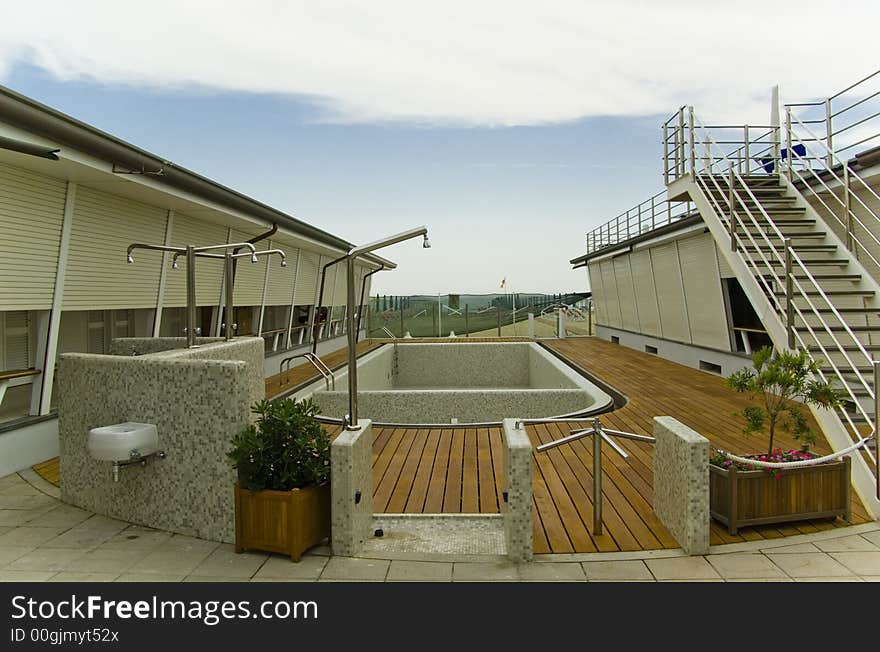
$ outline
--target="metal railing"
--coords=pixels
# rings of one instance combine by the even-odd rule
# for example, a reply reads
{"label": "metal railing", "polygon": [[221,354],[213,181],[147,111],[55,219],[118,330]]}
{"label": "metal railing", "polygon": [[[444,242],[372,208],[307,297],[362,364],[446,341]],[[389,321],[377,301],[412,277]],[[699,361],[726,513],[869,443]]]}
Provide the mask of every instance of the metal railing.
{"label": "metal railing", "polygon": [[[809,268],[810,259],[804,260],[770,215],[765,205],[766,199],[759,199],[745,178],[756,172],[756,163],[769,179],[775,178],[779,163],[790,169],[792,158],[783,159],[783,149],[777,157],[773,145],[755,161],[752,152],[761,151],[765,143],[736,142],[727,135],[734,126],[704,126],[687,106],[688,119],[688,143],[700,142],[707,155],[667,163],[667,168],[676,171],[673,179],[689,174],[707,198],[717,218],[729,234],[731,248],[748,268],[785,326],[789,348],[801,348],[824,357],[825,368],[819,371],[825,381],[838,380],[856,413],[878,433],[878,412],[871,416],[862,403],[863,396],[876,403],[874,384],[865,379],[864,369],[877,369],[877,364]],[[860,441],[861,434],[850,413],[842,407],[838,412],[852,442]],[[722,144],[716,143],[714,134],[723,129]],[[868,455],[876,465],[877,457],[869,450]],[[744,137],[749,137],[749,130],[743,130]]]}
{"label": "metal railing", "polygon": [[855,153],[857,148],[864,150],[880,145],[880,130],[875,123],[880,117],[880,69],[830,96],[821,100],[810,102],[789,103],[785,105],[789,110],[796,109],[801,116],[799,122],[803,125],[810,125],[810,130],[814,133],[825,150],[825,165],[831,167]]}
{"label": "metal railing", "polygon": [[593,230],[587,234],[586,253],[590,254],[606,247],[626,241],[660,227],[696,214],[689,201],[669,202],[665,200],[666,192],[665,190],[631,208]]}
{"label": "metal railing", "polygon": [[[656,439],[648,436],[603,428],[599,418],[592,418],[590,427],[571,430],[568,436],[535,447],[537,453],[544,452],[553,448],[592,436],[593,486],[593,535],[599,535],[603,534],[602,515],[603,496],[602,489],[603,468],[602,463],[602,442],[608,443],[624,460],[630,456],[625,449],[611,438],[615,437],[648,443],[655,443]],[[520,429],[527,425],[533,425],[553,423],[582,423],[584,419],[568,418],[544,418],[542,419],[520,419],[516,421],[515,428]]]}
{"label": "metal railing", "polygon": [[283,375],[283,383],[287,384],[289,378],[290,362],[295,359],[300,358],[306,359],[320,374],[324,378],[325,386],[328,391],[332,389],[335,390],[335,377],[332,370],[324,363],[318,355],[311,352],[307,352],[284,358],[280,363],[279,368],[279,376]]}

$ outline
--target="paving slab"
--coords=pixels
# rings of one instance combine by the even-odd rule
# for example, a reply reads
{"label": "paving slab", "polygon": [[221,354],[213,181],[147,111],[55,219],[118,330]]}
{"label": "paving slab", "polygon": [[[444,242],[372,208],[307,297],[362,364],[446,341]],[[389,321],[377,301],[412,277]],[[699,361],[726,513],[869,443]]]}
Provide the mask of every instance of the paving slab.
{"label": "paving slab", "polygon": [[706,558],[720,576],[726,579],[761,579],[785,577],[784,573],[765,556],[759,553],[735,553],[723,555],[711,555]]}
{"label": "paving slab", "polygon": [[800,554],[767,554],[769,559],[788,575],[794,578],[839,577],[853,576],[851,572],[843,565],[825,553],[804,553]]}
{"label": "paving slab", "polygon": [[343,557],[331,557],[327,563],[320,577],[321,580],[384,581],[387,574],[390,562],[386,560],[379,560]]}
{"label": "paving slab", "polygon": [[645,562],[651,572],[657,580],[681,580],[720,579],[719,575],[704,557],[681,557],[668,559],[652,559]]}
{"label": "paving slab", "polygon": [[453,581],[491,582],[506,581],[518,581],[520,577],[518,566],[510,562],[483,563],[477,562],[475,563],[455,563],[453,571]]}
{"label": "paving slab", "polygon": [[435,581],[448,582],[452,581],[453,569],[453,563],[449,562],[405,561],[396,560],[391,562],[386,581]]}
{"label": "paving slab", "polygon": [[619,561],[599,561],[583,562],[582,566],[586,576],[591,581],[639,581],[643,580],[654,581],[653,576],[643,561],[639,560],[623,560]]}

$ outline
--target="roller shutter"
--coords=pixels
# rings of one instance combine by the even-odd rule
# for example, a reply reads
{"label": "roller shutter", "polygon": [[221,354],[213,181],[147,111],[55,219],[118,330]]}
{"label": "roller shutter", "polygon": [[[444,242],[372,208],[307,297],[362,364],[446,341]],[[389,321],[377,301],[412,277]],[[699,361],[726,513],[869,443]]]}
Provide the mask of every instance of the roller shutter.
{"label": "roller shutter", "polygon": [[12,166],[0,165],[0,304],[3,310],[38,310],[51,308],[54,292],[54,287],[66,194],[66,183]]}
{"label": "roller shutter", "polygon": [[287,267],[280,267],[280,258],[276,256],[271,256],[267,290],[265,304],[270,305],[290,305],[294,287],[296,269],[299,250],[293,246],[272,240],[270,248],[281,249],[286,255]]}
{"label": "roller shutter", "polygon": [[[228,228],[221,225],[202,221],[176,212],[173,217],[170,241],[172,246],[183,247],[190,245],[203,246],[222,244],[227,242]],[[223,277],[223,261],[199,257],[196,262],[196,305],[205,306],[218,305]],[[186,305],[186,257],[181,255],[178,259],[178,269],[171,269],[170,256],[163,303],[163,307],[178,307]],[[223,253],[222,249],[212,253]]]}
{"label": "roller shutter", "polygon": [[[268,256],[260,256],[257,263],[252,263],[249,257],[238,258],[236,267],[234,291],[233,297],[235,306],[257,306],[261,305],[267,261]],[[252,236],[242,233],[233,231],[231,237],[233,242],[245,242]],[[254,244],[257,251],[269,249],[268,242],[264,240]]]}
{"label": "roller shutter", "polygon": [[693,344],[723,350],[730,350],[730,342],[713,237],[709,233],[678,241],[679,254],[692,340]]}
{"label": "roller shutter", "polygon": [[607,309],[606,311],[607,298],[605,294],[600,267],[598,263],[589,263],[588,270],[595,314],[596,325],[607,325]]}
{"label": "roller shutter", "polygon": [[621,316],[621,324],[624,329],[636,332],[640,331],[638,312],[630,267],[629,256],[625,255],[613,258],[614,272],[618,294]]}
{"label": "roller shutter", "polygon": [[636,302],[638,307],[640,330],[644,334],[661,337],[660,318],[659,310],[654,283],[654,277],[651,262],[651,253],[647,250],[635,251],[629,256]]}
{"label": "roller shutter", "polygon": [[662,333],[664,338],[686,343],[691,341],[689,327],[677,247],[675,242],[650,249],[651,259],[659,309]]}
{"label": "roller shutter", "polygon": [[65,310],[132,308],[148,308],[156,305],[162,254],[159,252],[142,250],[134,251],[134,264],[126,264],[126,250],[131,243],[147,243],[156,244],[164,242],[167,214],[165,210],[99,191],[80,186],[77,190],[70,240],[69,255],[66,273],[63,306]]}
{"label": "roller shutter", "polygon": [[614,269],[614,264],[612,260],[607,260],[600,263],[601,270],[606,300],[608,325],[617,328],[622,328],[621,312]]}
{"label": "roller shutter", "polygon": [[295,280],[294,299],[295,305],[314,305],[317,286],[319,255],[311,251],[301,250],[300,257],[299,271]]}

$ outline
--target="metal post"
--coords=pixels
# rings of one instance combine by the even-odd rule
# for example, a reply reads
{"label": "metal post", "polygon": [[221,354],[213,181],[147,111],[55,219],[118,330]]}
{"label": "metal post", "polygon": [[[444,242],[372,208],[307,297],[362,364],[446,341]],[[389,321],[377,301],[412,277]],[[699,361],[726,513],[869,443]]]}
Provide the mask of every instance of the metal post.
{"label": "metal post", "polygon": [[850,172],[849,164],[844,161],[844,200],[846,224],[846,246],[849,251],[853,251],[854,247],[853,226],[853,217],[851,209],[851,195]]}
{"label": "metal post", "polygon": [[874,434],[875,448],[874,452],[875,462],[875,481],[877,498],[880,499],[880,390],[880,361],[872,360],[873,372],[874,410]]}
{"label": "metal post", "polygon": [[833,168],[833,134],[831,108],[831,99],[827,98],[825,101],[825,105],[826,139],[826,146],[827,150],[826,159],[826,164],[828,168]]}
{"label": "metal post", "polygon": [[593,335],[592,330],[592,320],[593,306],[593,302],[591,299],[587,304],[587,311],[588,331],[588,335],[591,336]]}
{"label": "metal post", "polygon": [[786,321],[788,337],[788,345],[789,349],[795,349],[794,313],[793,300],[793,284],[792,257],[791,238],[785,238],[784,242],[785,256],[784,254],[785,266],[785,285],[786,307]]}
{"label": "metal post", "polygon": [[603,535],[602,520],[602,462],[601,458],[602,450],[602,435],[600,419],[596,418],[592,420],[593,428],[593,491],[594,495],[593,508],[594,513],[593,524],[593,535]]}
{"label": "metal post", "polygon": [[685,162],[685,156],[684,152],[685,144],[684,113],[683,109],[680,108],[678,124],[676,131],[675,147],[676,149],[676,178],[679,178],[684,175]]}
{"label": "metal post", "polygon": [[736,237],[736,222],[734,198],[734,172],[732,162],[729,165],[728,177],[729,191],[728,195],[729,209],[729,227],[731,251],[736,252],[737,250]]}
{"label": "metal post", "polygon": [[357,395],[357,331],[356,322],[354,278],[354,258],[349,256],[346,260],[347,284],[347,317],[349,321],[347,334],[348,346],[348,381],[349,403],[349,415],[346,426],[347,430],[358,430]]}
{"label": "metal post", "polygon": [[695,164],[695,140],[694,117],[694,111],[692,106],[688,106],[688,127],[690,134],[690,147],[689,154],[691,174],[695,176],[696,175]]}
{"label": "metal post", "polygon": [[442,307],[440,295],[438,292],[437,313],[437,327],[438,329],[437,334],[438,338],[442,337]]}
{"label": "metal post", "polygon": [[400,310],[400,337],[403,337],[405,333],[404,320],[404,313],[403,302],[401,301],[400,307],[399,312]]}
{"label": "metal post", "polygon": [[655,220],[655,197],[652,196],[651,201],[651,228],[652,230],[656,227]]}
{"label": "metal post", "polygon": [[749,143],[750,136],[749,129],[749,125],[745,124],[744,127],[744,147],[745,169],[745,174],[747,177],[750,173],[750,141]]}
{"label": "metal post", "polygon": [[465,307],[465,325],[466,337],[469,337],[469,311],[468,304],[466,304]]}
{"label": "metal post", "polygon": [[500,339],[501,335],[501,307],[499,304],[497,307],[496,305],[497,321],[497,335]]}
{"label": "metal post", "polygon": [[234,282],[233,261],[232,254],[227,250],[225,257],[225,278],[226,292],[225,315],[225,337],[227,341],[233,339],[234,335],[233,312],[233,286]]}
{"label": "metal post", "polygon": [[788,162],[787,165],[787,169],[789,181],[792,181],[792,167],[793,159],[792,144],[791,121],[791,108],[786,105],[786,136],[787,158]]}
{"label": "metal post", "polygon": [[662,124],[663,138],[663,142],[664,182],[665,185],[669,185],[669,163],[668,140],[668,128],[666,123]]}
{"label": "metal post", "polygon": [[187,348],[195,347],[196,343],[196,299],[195,276],[195,248],[191,245],[186,246],[187,268],[187,328],[186,332],[187,344]]}

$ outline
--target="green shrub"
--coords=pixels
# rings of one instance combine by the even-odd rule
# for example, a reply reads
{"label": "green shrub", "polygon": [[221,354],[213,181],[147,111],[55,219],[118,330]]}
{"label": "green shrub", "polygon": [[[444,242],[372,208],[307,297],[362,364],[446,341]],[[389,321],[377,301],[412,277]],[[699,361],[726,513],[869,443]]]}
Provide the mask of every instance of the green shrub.
{"label": "green shrub", "polygon": [[727,386],[735,391],[748,393],[760,404],[747,407],[740,413],[746,422],[743,432],[748,435],[767,430],[769,436],[768,455],[773,453],[775,432],[778,427],[809,445],[815,442],[815,437],[802,410],[803,405],[822,407],[828,409],[839,407],[842,401],[842,395],[828,383],[818,379],[819,365],[806,351],[784,351],[775,353],[771,347],[766,346],[752,354],[753,369],[744,368],[730,375],[726,380]]}
{"label": "green shrub", "polygon": [[240,486],[250,490],[279,490],[283,491],[328,483],[330,476],[330,439],[315,416],[319,408],[309,400],[298,402],[290,397],[270,402],[266,400],[257,402],[251,410],[259,416],[256,422],[239,432],[232,440],[233,449],[227,454],[233,466],[237,469]]}

